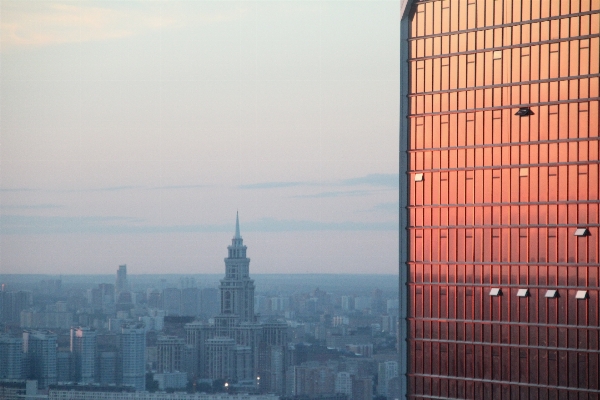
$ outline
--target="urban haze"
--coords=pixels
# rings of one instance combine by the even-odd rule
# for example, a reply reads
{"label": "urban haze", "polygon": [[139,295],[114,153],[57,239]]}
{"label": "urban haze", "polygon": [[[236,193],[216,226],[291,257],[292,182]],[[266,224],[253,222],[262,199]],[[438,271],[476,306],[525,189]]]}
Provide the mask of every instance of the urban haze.
{"label": "urban haze", "polygon": [[600,2],[596,0],[432,0],[360,1],[227,1],[1,2],[0,300],[0,398],[67,400],[229,400],[598,399],[600,395]]}

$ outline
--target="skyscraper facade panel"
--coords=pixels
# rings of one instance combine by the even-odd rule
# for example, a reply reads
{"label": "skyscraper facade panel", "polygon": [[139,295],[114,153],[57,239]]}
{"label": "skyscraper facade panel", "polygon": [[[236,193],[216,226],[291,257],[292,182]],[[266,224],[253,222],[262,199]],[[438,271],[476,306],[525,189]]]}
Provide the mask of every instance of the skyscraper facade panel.
{"label": "skyscraper facade panel", "polygon": [[400,305],[401,362],[402,389],[409,398],[487,398],[518,399],[563,397],[596,398],[600,397],[600,299],[600,200],[600,0],[507,1],[503,0],[403,1],[401,31],[401,185],[408,190],[401,200]]}

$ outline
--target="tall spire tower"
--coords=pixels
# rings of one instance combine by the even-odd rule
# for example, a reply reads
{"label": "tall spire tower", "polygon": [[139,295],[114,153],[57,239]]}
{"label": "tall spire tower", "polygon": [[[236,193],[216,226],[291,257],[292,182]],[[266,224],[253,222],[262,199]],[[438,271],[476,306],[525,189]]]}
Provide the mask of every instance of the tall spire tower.
{"label": "tall spire tower", "polygon": [[286,358],[287,326],[285,322],[270,322],[264,325],[257,322],[258,317],[254,313],[254,297],[255,285],[249,274],[250,259],[246,257],[246,251],[240,231],[239,215],[236,214],[235,232],[230,246],[227,247],[228,255],[225,259],[225,276],[220,282],[221,309],[219,315],[214,317],[214,323],[196,323],[186,324],[186,331],[194,346],[197,356],[194,367],[198,377],[215,380],[220,379],[237,382],[256,382],[260,376],[260,391],[280,394],[284,393],[285,366],[289,364]]}
{"label": "tall spire tower", "polygon": [[239,223],[239,212],[236,212],[236,227],[235,238],[237,239],[241,239]]}
{"label": "tall spire tower", "polygon": [[250,259],[246,257],[246,251],[247,247],[243,244],[243,240],[240,233],[239,218],[239,214],[236,214],[236,223],[235,234],[232,240],[232,244],[228,248],[228,256],[225,260],[226,272],[225,278],[220,281],[221,305],[221,317],[228,317],[229,321],[229,326],[244,322],[255,323],[254,306],[254,282],[249,276],[249,267]]}

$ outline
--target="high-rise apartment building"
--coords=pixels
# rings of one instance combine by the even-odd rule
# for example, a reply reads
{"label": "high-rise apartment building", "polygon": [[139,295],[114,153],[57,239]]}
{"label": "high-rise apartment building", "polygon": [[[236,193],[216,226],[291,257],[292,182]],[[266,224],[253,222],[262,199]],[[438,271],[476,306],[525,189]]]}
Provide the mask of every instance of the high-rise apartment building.
{"label": "high-rise apartment building", "polygon": [[346,395],[349,400],[352,396],[352,376],[349,372],[343,371],[337,373],[335,380],[335,393],[342,394]]}
{"label": "high-rise apartment building", "polygon": [[401,223],[400,264],[400,388],[408,398],[478,398],[501,399],[600,398],[599,209],[600,2],[596,0],[404,0],[401,9],[401,97],[400,142]]}
{"label": "high-rise apartment building", "polygon": [[120,348],[122,379],[122,384],[133,386],[137,391],[141,391],[145,390],[146,355],[145,353],[146,341],[146,332],[143,325],[138,325],[134,326],[127,326],[122,328],[120,336]]}
{"label": "high-rise apartment building", "polygon": [[96,331],[87,327],[80,327],[78,328],[71,328],[70,335],[70,348],[74,365],[74,378],[76,382],[85,383],[91,383],[95,381],[95,375],[96,371],[95,367],[96,363],[97,346]]}
{"label": "high-rise apartment building", "polygon": [[39,389],[45,389],[49,385],[57,383],[57,335],[48,331],[23,331],[23,351],[27,359],[28,371],[26,371],[26,377],[30,379],[37,379]]}
{"label": "high-rise apartment building", "polygon": [[22,368],[23,364],[23,338],[13,337],[7,334],[0,334],[0,379],[23,379],[23,373]]}
{"label": "high-rise apartment building", "polygon": [[391,381],[398,377],[398,363],[395,361],[385,361],[378,364],[378,376],[377,390],[378,394],[386,397],[390,399],[391,390],[389,390],[391,385],[390,384]]}
{"label": "high-rise apartment building", "polygon": [[[333,367],[316,363],[304,363],[300,366],[291,366],[287,372],[287,388],[289,396],[314,398],[335,393],[337,373]],[[352,375],[350,377],[351,393],[353,389],[352,380]],[[337,383],[342,384],[339,380]],[[351,394],[348,398],[352,398]]]}

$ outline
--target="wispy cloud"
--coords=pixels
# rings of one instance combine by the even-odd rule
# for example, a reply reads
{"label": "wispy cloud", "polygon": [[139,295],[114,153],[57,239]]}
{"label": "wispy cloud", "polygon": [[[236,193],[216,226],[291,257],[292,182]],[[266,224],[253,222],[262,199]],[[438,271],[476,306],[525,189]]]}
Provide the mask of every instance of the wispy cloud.
{"label": "wispy cloud", "polygon": [[347,197],[364,196],[372,194],[374,190],[352,190],[348,191],[333,191],[323,192],[312,194],[307,194],[292,196],[298,198],[326,198],[343,197]]}
{"label": "wispy cloud", "polygon": [[18,47],[42,46],[69,43],[77,43],[117,39],[143,34],[166,27],[181,27],[193,24],[214,24],[232,22],[242,17],[249,11],[238,6],[229,6],[197,9],[191,13],[182,11],[175,2],[170,3],[156,2],[131,1],[127,2],[86,2],[64,1],[60,2],[46,1],[14,1],[12,2],[2,2],[2,24],[0,28],[0,38],[3,50]]}
{"label": "wispy cloud", "polygon": [[[81,191],[93,192],[98,191],[115,191],[138,190],[138,189],[145,190],[167,190],[190,189],[201,189],[210,187],[214,186],[210,185],[192,184],[194,185],[174,185],[156,186],[152,187],[131,185],[113,186],[94,188],[81,189]],[[79,191],[77,190],[70,190],[73,191]]]}
{"label": "wispy cloud", "polygon": [[[131,223],[138,222],[137,218],[112,216],[105,217],[89,216],[74,217],[56,216],[37,216],[15,215],[0,215],[0,233],[5,234],[58,234],[65,233],[94,232],[100,233],[104,230],[111,228],[110,223],[120,223],[127,222]],[[113,225],[112,228],[118,227],[118,225]]]}
{"label": "wispy cloud", "polygon": [[211,185],[206,185],[196,184],[194,185],[177,185],[163,186],[159,186],[150,188],[148,189],[155,190],[160,190],[191,189],[201,189],[211,187]]}
{"label": "wispy cloud", "polygon": [[88,191],[116,191],[131,190],[143,188],[141,186],[125,185],[121,186],[114,186],[104,187],[93,189],[85,190]]}
{"label": "wispy cloud", "polygon": [[10,193],[27,192],[59,193],[71,193],[92,192],[115,191],[120,191],[142,189],[146,187],[141,186],[125,185],[120,186],[113,186],[90,188],[82,188],[70,189],[64,188],[60,189],[54,188],[0,188],[0,192]]}
{"label": "wispy cloud", "polygon": [[[315,181],[311,182],[307,181],[295,181],[287,182],[279,181],[248,184],[237,186],[241,189],[273,189],[294,187],[309,186],[333,187],[338,186],[371,186],[395,188],[399,187],[399,174],[370,174],[364,176],[335,181],[323,181],[319,182]],[[324,197],[342,195],[345,193],[352,195],[352,192],[329,192],[319,195],[312,195],[307,197]]]}
{"label": "wispy cloud", "polygon": [[[129,217],[60,217],[9,215],[0,215],[0,234],[18,235],[23,234],[68,234],[77,233],[100,234],[138,234],[231,232],[232,228],[231,223],[211,224],[166,225],[162,226],[152,225],[144,225],[142,220]],[[259,220],[244,222],[242,231],[258,232],[328,231],[392,231],[397,229],[397,222],[371,222],[349,221],[338,222],[303,220],[281,220],[270,218],[264,218]]]}
{"label": "wispy cloud", "polygon": [[362,185],[381,186],[396,188],[400,187],[399,186],[399,174],[370,174],[362,177],[346,179],[341,181],[340,184],[350,186]]}
{"label": "wispy cloud", "polygon": [[187,189],[199,189],[213,187],[213,185],[208,185],[194,184],[192,185],[169,185],[152,187],[135,185],[118,185],[114,186],[92,187],[73,189],[58,189],[26,188],[0,188],[0,192],[21,192],[36,191],[58,193],[68,193],[91,192],[119,191],[138,190],[164,190]]}
{"label": "wispy cloud", "polygon": [[39,189],[46,192],[63,193],[76,193],[99,192],[104,192],[123,191],[143,189],[145,188],[144,186],[126,185],[121,185],[119,186],[93,187],[82,188],[72,189]]}
{"label": "wispy cloud", "polygon": [[88,7],[76,4],[58,4],[35,2],[22,3],[10,3],[3,6],[3,23],[1,28],[2,38],[2,47],[7,48],[23,46],[38,46],[112,38],[120,38],[133,34],[130,30],[115,27],[109,28],[114,22],[122,17],[119,12],[105,8],[95,7]]}
{"label": "wispy cloud", "polygon": [[241,185],[237,188],[244,189],[267,189],[282,188],[295,187],[302,186],[315,185],[314,183],[302,182],[264,182],[260,183]]}
{"label": "wispy cloud", "polygon": [[367,222],[351,221],[335,222],[307,220],[281,220],[269,218],[264,218],[260,220],[244,223],[243,229],[248,231],[271,232],[302,231],[365,231],[369,230],[374,231],[378,231],[397,230],[398,226],[396,222]]}

